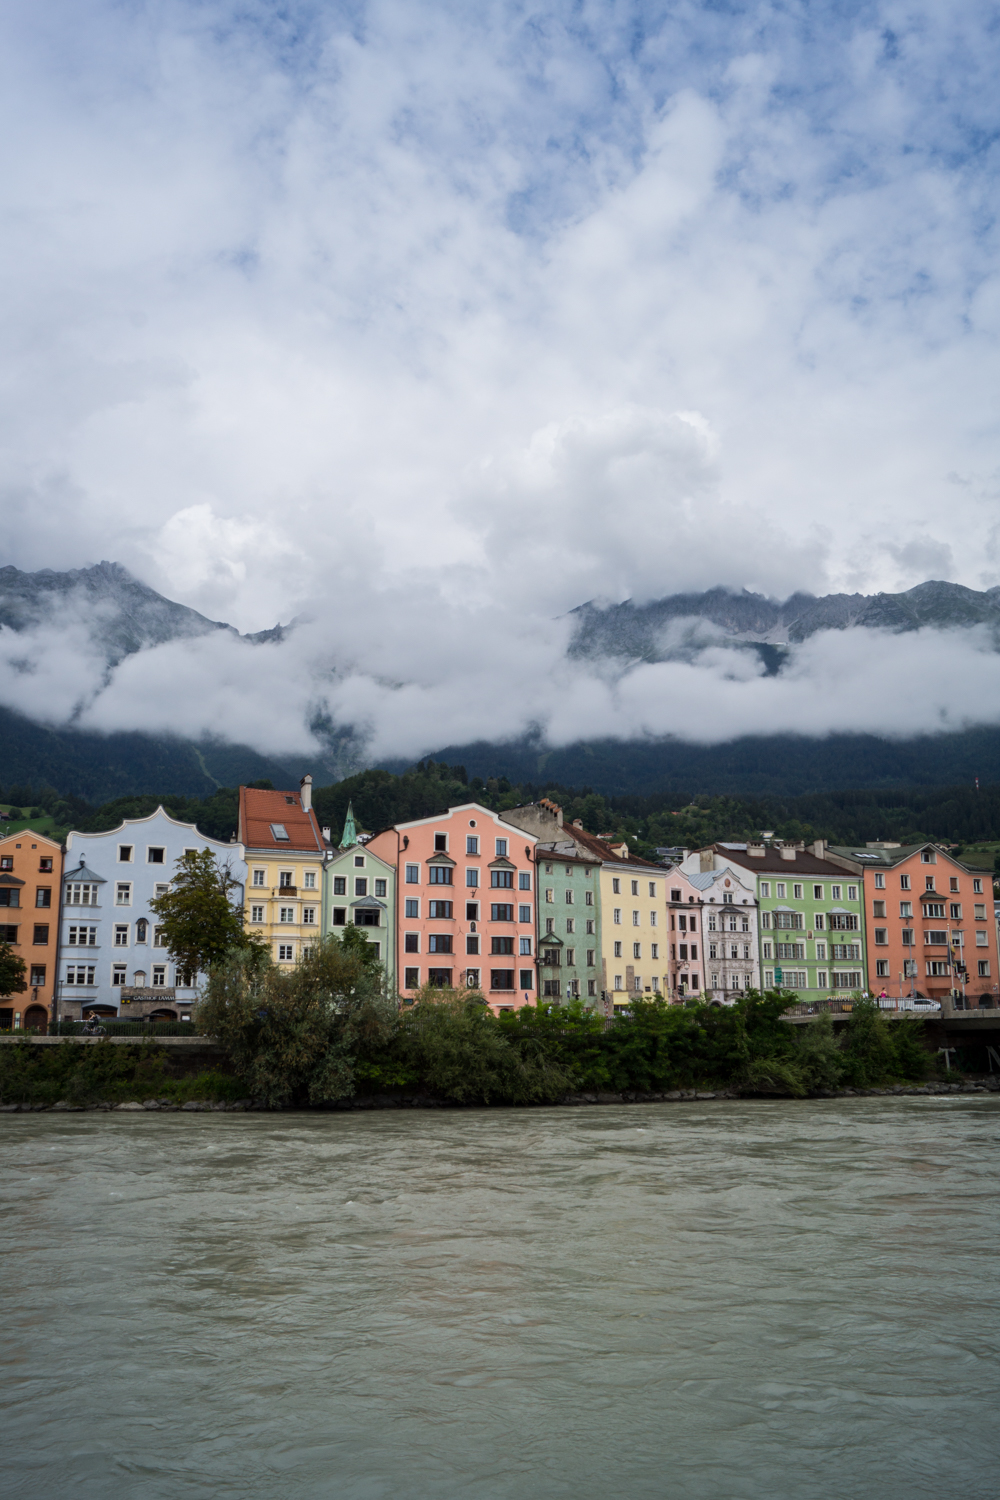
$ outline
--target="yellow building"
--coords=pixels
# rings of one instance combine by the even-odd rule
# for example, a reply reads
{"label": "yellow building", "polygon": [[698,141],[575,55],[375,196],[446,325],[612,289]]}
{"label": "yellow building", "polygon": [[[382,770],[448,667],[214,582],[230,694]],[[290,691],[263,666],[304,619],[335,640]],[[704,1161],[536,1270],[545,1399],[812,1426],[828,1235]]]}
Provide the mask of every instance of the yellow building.
{"label": "yellow building", "polygon": [[319,828],[311,805],[312,779],[308,775],[301,780],[299,793],[241,786],[240,790],[238,841],[244,845],[248,870],[245,903],[245,926],[267,938],[275,963],[288,969],[319,942],[321,933],[324,859],[328,846]]}
{"label": "yellow building", "polygon": [[[600,869],[600,913],[602,974],[607,1006],[624,1009],[632,995],[650,999],[655,993],[666,994],[670,935],[666,929],[665,874],[662,868],[629,854],[627,845],[620,845],[621,856],[611,853],[607,845]],[[600,840],[587,838],[588,849],[601,845]]]}

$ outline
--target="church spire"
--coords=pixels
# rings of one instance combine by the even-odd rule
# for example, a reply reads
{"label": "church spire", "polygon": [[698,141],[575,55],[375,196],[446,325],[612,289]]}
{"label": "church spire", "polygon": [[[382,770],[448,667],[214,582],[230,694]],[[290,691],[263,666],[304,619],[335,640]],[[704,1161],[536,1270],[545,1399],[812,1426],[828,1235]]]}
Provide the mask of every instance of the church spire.
{"label": "church spire", "polygon": [[339,848],[344,849],[357,844],[357,836],[352,804],[350,800],[345,819],[343,834]]}

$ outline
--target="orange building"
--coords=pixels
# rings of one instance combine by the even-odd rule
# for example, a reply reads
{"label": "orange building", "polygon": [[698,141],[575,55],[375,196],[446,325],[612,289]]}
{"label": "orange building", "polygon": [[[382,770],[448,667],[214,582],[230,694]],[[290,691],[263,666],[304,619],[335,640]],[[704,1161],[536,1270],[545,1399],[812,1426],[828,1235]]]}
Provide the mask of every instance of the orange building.
{"label": "orange building", "polygon": [[1000,998],[1000,968],[990,872],[970,868],[932,843],[905,846],[892,843],[871,843],[862,848],[834,847],[828,853],[863,868],[868,986],[877,996],[884,990],[891,999],[914,994],[936,999],[953,996],[971,1008],[995,1008]]}
{"label": "orange building", "polygon": [[63,863],[62,845],[45,836],[26,829],[0,839],[0,936],[26,964],[27,991],[0,999],[0,1030],[25,1030],[46,1031],[51,1017],[55,986],[59,902]]}

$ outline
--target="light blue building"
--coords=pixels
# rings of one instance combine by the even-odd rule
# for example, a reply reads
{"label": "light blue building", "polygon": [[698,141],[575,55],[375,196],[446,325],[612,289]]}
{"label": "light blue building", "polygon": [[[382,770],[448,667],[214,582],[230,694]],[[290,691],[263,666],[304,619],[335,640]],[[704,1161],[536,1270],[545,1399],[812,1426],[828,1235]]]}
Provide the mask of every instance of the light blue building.
{"label": "light blue building", "polygon": [[243,845],[207,838],[193,825],[175,820],[161,808],[145,818],[125,820],[117,829],[102,833],[68,833],[60,910],[55,1009],[58,1019],[76,1019],[92,1010],[105,1017],[183,1019],[189,1016],[205,976],[184,974],[172,961],[149,903],[168,889],[178,860],[189,851],[212,850],[219,867],[228,867],[237,884],[232,895],[235,905],[243,902],[247,873]]}

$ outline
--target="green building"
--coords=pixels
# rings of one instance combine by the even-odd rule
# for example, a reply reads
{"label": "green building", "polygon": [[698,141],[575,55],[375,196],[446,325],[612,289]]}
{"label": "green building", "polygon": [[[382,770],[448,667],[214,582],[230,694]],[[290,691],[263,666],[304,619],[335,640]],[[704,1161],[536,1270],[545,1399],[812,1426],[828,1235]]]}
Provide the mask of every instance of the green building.
{"label": "green building", "polygon": [[579,998],[589,1010],[602,1008],[603,974],[601,940],[601,859],[581,844],[579,827],[564,828],[562,810],[546,798],[537,803],[502,813],[504,820],[535,834],[541,841],[535,846],[537,927],[536,931],[537,991],[538,999],[564,1002]]}
{"label": "green building", "polygon": [[687,855],[681,868],[692,874],[733,864],[754,879],[758,911],[761,978],[763,989],[778,988],[795,991],[804,1002],[867,989],[867,974],[862,866],[840,857],[836,862],[826,856],[826,846],[821,841],[807,848],[801,843],[762,840],[745,844],[723,842]]}
{"label": "green building", "polygon": [[374,946],[393,992],[396,985],[396,869],[358,841],[352,809],[349,805],[341,845],[328,855],[323,874],[323,899],[322,932],[340,934],[348,924],[359,928]]}

